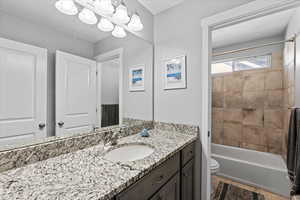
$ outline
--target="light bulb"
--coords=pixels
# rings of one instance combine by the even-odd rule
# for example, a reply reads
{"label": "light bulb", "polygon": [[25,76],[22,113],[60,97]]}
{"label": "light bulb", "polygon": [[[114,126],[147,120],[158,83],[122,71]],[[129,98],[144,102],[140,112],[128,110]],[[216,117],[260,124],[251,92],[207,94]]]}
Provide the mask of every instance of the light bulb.
{"label": "light bulb", "polygon": [[141,22],[139,15],[135,14],[133,14],[129,23],[128,26],[131,30],[136,31],[141,31],[143,28],[143,24]]}
{"label": "light bulb", "polygon": [[127,34],[126,34],[125,30],[121,27],[116,25],[113,31],[112,30],[112,35],[115,37],[119,38],[123,38],[126,37]]}
{"label": "light bulb", "polygon": [[128,23],[130,19],[128,15],[126,6],[125,5],[121,3],[116,9],[116,11],[113,16],[113,19],[118,23],[124,24]]}
{"label": "light bulb", "polygon": [[106,15],[109,15],[113,13],[114,12],[114,8],[111,2],[111,0],[95,0],[94,7],[95,5],[95,9],[96,9],[100,12]]}
{"label": "light bulb", "polygon": [[96,16],[93,11],[90,10],[86,8],[84,8],[79,14],[78,16],[80,20],[84,23],[92,25],[92,24],[96,24],[98,20]]}
{"label": "light bulb", "polygon": [[105,18],[101,18],[100,22],[99,22],[97,27],[102,31],[108,32],[113,30],[114,29],[114,25],[107,19]]}
{"label": "light bulb", "polygon": [[56,9],[57,9],[61,12],[68,15],[76,15],[78,13],[78,9],[75,4],[73,0],[58,0],[55,4]]}

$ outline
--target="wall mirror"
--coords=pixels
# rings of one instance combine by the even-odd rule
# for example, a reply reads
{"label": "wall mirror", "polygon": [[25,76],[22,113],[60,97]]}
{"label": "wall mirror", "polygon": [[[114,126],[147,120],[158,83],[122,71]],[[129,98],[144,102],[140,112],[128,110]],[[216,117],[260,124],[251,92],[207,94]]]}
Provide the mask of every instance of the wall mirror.
{"label": "wall mirror", "polygon": [[[153,88],[153,44],[147,41],[147,31],[150,30],[147,23],[143,25],[136,23],[131,26],[119,16],[114,17],[112,14],[92,12],[84,7],[81,1],[74,1],[74,5],[69,6],[70,1],[60,1],[10,0],[0,2],[0,135],[0,146],[21,145],[26,144],[56,136],[71,136],[75,134],[89,132],[97,128],[122,125],[126,125],[127,119],[153,120],[153,102],[152,98]],[[133,19],[134,11],[141,13],[134,18],[138,22],[147,17],[143,12],[142,8],[128,6],[128,21]],[[119,4],[115,1],[112,10],[118,8]],[[86,1],[90,7],[94,1]],[[62,10],[66,7],[70,10]]]}

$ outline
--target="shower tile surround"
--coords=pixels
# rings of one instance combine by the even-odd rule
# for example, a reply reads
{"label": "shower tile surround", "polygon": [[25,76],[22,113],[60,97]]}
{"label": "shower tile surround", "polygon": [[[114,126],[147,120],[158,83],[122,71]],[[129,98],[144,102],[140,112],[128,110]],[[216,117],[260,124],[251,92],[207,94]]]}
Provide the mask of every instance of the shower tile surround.
{"label": "shower tile surround", "polygon": [[296,75],[295,69],[294,56],[295,58],[294,51],[294,44],[292,43],[287,43],[285,44],[284,53],[284,70],[283,74],[284,78],[283,87],[284,88],[283,93],[284,98],[283,99],[283,105],[284,111],[283,109],[284,119],[283,123],[284,131],[283,150],[284,158],[286,158],[287,150],[288,133],[289,125],[289,120],[291,112],[291,108],[295,106],[295,73]]}
{"label": "shower tile surround", "polygon": [[271,68],[242,71],[213,76],[212,81],[212,139],[213,143],[222,144],[278,154],[285,156],[285,147],[284,138],[287,130],[285,122],[286,121],[285,110],[285,78],[284,80],[285,71],[282,52],[274,52],[272,55],[272,64]]}
{"label": "shower tile surround", "polygon": [[58,199],[95,199],[100,200],[109,199],[136,181],[189,144],[197,139],[199,128],[195,126],[170,124],[157,122],[153,122],[150,132],[151,137],[147,138],[143,138],[136,134],[120,138],[119,144],[138,143],[144,143],[150,145],[155,148],[155,152],[147,158],[133,162],[119,163],[112,162],[104,159],[103,156],[106,151],[103,144],[93,145],[82,150],[60,155],[52,158],[15,169],[10,170],[0,173],[0,190],[2,194],[0,198],[6,200],[19,198],[22,199]]}

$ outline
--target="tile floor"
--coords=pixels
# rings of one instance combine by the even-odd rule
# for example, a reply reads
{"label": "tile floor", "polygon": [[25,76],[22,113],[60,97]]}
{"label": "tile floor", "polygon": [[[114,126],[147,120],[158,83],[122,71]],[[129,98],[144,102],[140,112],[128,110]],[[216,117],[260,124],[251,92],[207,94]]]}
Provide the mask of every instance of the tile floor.
{"label": "tile floor", "polygon": [[213,187],[214,191],[215,191],[218,185],[219,181],[237,186],[244,189],[255,192],[261,194],[265,196],[265,200],[289,200],[289,198],[283,197],[270,192],[266,191],[262,189],[251,186],[246,185],[233,181],[232,180],[217,176],[213,176],[213,180],[212,178],[213,183]]}

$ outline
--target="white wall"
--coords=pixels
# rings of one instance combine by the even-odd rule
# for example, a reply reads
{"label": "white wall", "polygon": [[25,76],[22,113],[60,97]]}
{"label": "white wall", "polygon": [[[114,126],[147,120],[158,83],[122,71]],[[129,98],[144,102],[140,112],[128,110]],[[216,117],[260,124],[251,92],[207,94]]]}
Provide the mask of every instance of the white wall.
{"label": "white wall", "polygon": [[93,44],[85,41],[74,38],[68,35],[65,35],[61,33],[42,25],[29,22],[16,17],[4,14],[0,12],[0,37],[1,37],[29,44],[48,49],[48,71],[47,69],[48,76],[47,85],[48,83],[47,100],[47,127],[48,135],[54,135],[55,127],[55,61],[55,51],[58,50],[64,51],[88,58],[93,58]]}
{"label": "white wall", "polygon": [[[201,42],[201,19],[217,13],[240,5],[249,2],[249,0],[233,0],[229,1],[211,0],[186,0],[181,4],[157,15],[154,19],[154,33],[155,55],[155,114],[154,113],[155,120],[167,122],[190,124],[200,125],[201,117]],[[183,54],[187,54],[187,89],[173,90],[163,91],[163,73],[162,60],[172,57]],[[200,171],[196,170],[196,194],[195,199],[200,199]],[[201,170],[200,157],[201,148],[199,142],[197,146],[196,168]],[[202,192],[202,199],[205,200],[206,193]],[[202,179],[206,179],[204,173]],[[207,171],[204,167],[202,171]]]}
{"label": "white wall", "polygon": [[110,61],[103,62],[101,65],[101,73],[100,71],[101,77],[101,104],[119,104],[119,65],[118,61],[114,60],[108,60]]}
{"label": "white wall", "polygon": [[[246,57],[264,55],[280,51],[284,48],[284,44],[277,44],[279,45],[265,46],[267,47],[256,48],[251,50],[238,52],[236,53],[232,53],[224,55],[216,56],[213,57],[213,62],[221,61],[230,59],[235,58],[242,58]],[[227,46],[215,49],[213,49],[213,53],[220,53],[233,50],[250,47],[261,45],[273,42],[276,42],[284,40],[284,35],[274,36],[276,37],[265,38],[253,41]]]}
{"label": "white wall", "polygon": [[297,8],[288,25],[286,31],[285,37],[286,39],[290,39],[292,37],[296,34],[298,34],[297,41],[296,40],[297,47],[296,55],[296,62],[295,89],[295,106],[300,107],[300,34],[299,36],[300,30],[300,8]]}
{"label": "white wall", "polygon": [[[95,56],[116,49],[120,48],[124,48],[123,65],[123,103],[123,117],[128,118],[140,119],[147,120],[152,120],[153,114],[153,102],[152,95],[153,89],[152,85],[153,61],[153,45],[135,36],[129,34],[126,38],[121,39],[117,39],[112,37],[102,40],[95,45]],[[133,92],[129,92],[129,68],[135,67],[141,64],[145,65],[145,91]]]}

